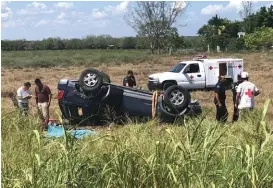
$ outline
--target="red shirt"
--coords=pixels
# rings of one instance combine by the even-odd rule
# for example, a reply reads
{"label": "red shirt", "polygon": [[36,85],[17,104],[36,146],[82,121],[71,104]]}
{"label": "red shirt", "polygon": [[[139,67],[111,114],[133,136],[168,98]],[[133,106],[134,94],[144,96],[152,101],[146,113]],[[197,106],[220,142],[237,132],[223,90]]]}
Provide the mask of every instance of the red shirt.
{"label": "red shirt", "polygon": [[41,91],[40,91],[38,86],[36,86],[35,91],[36,96],[38,99],[38,103],[50,102],[49,101],[49,95],[51,95],[51,91],[47,85],[43,84],[43,87]]}

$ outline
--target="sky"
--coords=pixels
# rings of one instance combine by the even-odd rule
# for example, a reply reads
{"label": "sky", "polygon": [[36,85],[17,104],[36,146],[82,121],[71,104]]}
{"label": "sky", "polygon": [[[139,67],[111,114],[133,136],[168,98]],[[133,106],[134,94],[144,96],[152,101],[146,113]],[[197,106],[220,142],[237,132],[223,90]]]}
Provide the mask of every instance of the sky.
{"label": "sky", "polygon": [[[82,38],[88,35],[96,35],[107,34],[114,37],[135,36],[136,32],[125,22],[124,17],[130,4],[135,2],[129,1],[70,1],[66,2],[52,1],[16,1],[1,1],[1,39],[4,40],[24,39],[29,40],[41,40],[49,37],[72,38]],[[241,8],[241,2],[237,0],[231,1],[190,1],[188,6],[186,7],[185,12],[177,21],[178,30],[180,35],[189,36],[196,36],[199,28],[206,24],[209,19],[216,14],[223,18],[227,18],[231,20],[240,20],[241,18],[239,12]],[[254,1],[253,6],[255,11],[259,10],[260,7],[265,6],[269,7],[273,2],[273,1]]]}

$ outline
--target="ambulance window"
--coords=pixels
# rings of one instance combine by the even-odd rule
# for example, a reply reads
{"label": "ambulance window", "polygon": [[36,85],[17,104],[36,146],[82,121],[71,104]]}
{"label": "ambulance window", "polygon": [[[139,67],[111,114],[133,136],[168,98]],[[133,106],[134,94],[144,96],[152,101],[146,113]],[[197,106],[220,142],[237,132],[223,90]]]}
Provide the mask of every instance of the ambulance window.
{"label": "ambulance window", "polygon": [[199,73],[200,72],[199,65],[198,63],[194,63],[196,64],[191,64],[187,66],[184,72],[187,73]]}

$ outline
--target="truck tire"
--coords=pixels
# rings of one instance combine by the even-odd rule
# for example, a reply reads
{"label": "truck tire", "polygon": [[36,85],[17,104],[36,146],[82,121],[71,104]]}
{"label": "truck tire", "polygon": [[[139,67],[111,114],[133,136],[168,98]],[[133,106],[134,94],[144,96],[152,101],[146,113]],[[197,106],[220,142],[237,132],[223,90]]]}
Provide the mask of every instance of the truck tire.
{"label": "truck tire", "polygon": [[79,84],[81,87],[83,91],[90,92],[97,92],[101,87],[103,83],[103,77],[100,73],[100,72],[95,69],[85,69],[81,74],[79,80]]}
{"label": "truck tire", "polygon": [[111,83],[110,77],[105,73],[104,72],[100,72],[100,76],[101,74],[103,78],[103,82],[106,83]]}
{"label": "truck tire", "polygon": [[177,84],[173,83],[175,82],[168,81],[164,83],[163,86],[163,91],[165,91],[170,87]]}
{"label": "truck tire", "polygon": [[170,87],[164,92],[164,103],[175,113],[180,112],[187,108],[191,100],[191,97],[189,91],[184,88],[180,86],[175,85]]}

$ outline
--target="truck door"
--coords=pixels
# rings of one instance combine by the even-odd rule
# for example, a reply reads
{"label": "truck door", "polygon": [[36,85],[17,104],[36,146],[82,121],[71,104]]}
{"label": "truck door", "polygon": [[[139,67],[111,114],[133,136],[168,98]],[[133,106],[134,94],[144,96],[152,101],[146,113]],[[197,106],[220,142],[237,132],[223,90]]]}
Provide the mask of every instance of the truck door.
{"label": "truck door", "polygon": [[204,68],[202,67],[200,67],[199,63],[190,63],[184,68],[183,73],[185,76],[187,80],[187,83],[185,83],[185,87],[189,89],[198,89],[205,88],[205,77]]}
{"label": "truck door", "polygon": [[207,61],[205,64],[205,68],[207,72],[206,73],[206,86],[207,88],[211,88],[215,87],[215,86],[218,81],[219,71],[220,73],[219,68],[219,64],[215,61],[211,60],[213,61]]}
{"label": "truck door", "polygon": [[240,59],[236,60],[236,58],[233,62],[233,78],[234,82],[237,82],[237,75],[242,73],[240,72],[243,72],[243,60]]}

